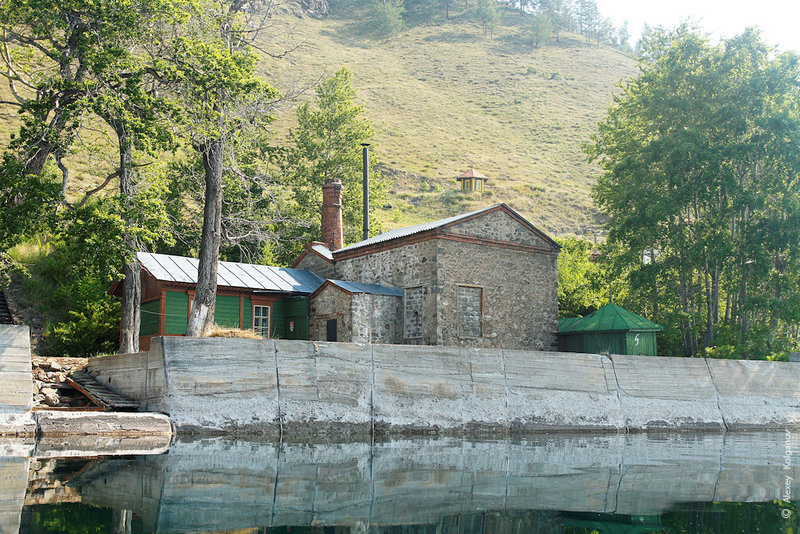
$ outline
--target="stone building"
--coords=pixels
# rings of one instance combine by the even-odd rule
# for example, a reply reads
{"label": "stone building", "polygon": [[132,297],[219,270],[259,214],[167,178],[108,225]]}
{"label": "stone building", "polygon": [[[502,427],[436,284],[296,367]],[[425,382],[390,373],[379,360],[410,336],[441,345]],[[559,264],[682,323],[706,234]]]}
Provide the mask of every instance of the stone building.
{"label": "stone building", "polygon": [[[215,321],[224,327],[254,330],[265,337],[347,342],[513,348],[548,350],[556,347],[557,317],[557,258],[560,246],[504,203],[437,221],[394,230],[344,247],[341,207],[342,187],[338,179],[325,184],[323,198],[322,242],[310,242],[290,269],[220,261],[219,266]],[[146,350],[152,336],[184,335],[197,281],[198,259],[142,253],[137,256],[142,268],[141,347]],[[120,284],[112,286],[112,293],[119,294]]]}
{"label": "stone building", "polygon": [[[504,203],[433,222],[394,230],[341,248],[341,189],[336,182],[326,184],[323,212],[323,242],[311,242],[291,267],[309,270],[324,278],[376,286],[372,293],[347,293],[333,282],[310,297],[310,339],[327,340],[335,329],[337,341],[366,341],[364,325],[395,325],[370,330],[369,342],[539,349],[555,349],[557,325],[557,260],[559,245]],[[387,299],[400,300],[387,293],[402,290],[401,306],[394,317]],[[366,295],[380,297],[380,305],[354,305]]]}
{"label": "stone building", "polygon": [[314,320],[310,324],[310,339],[331,341],[344,340],[363,343],[386,343],[397,344],[402,343],[401,317],[404,291],[402,289],[375,284],[368,284],[329,279],[309,297],[312,303]]}

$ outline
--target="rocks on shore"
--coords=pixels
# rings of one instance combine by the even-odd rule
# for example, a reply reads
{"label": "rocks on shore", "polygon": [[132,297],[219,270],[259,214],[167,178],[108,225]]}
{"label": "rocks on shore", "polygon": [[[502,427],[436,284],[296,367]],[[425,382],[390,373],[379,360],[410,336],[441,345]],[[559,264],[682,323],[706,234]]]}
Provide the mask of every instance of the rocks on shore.
{"label": "rocks on shore", "polygon": [[46,407],[73,408],[91,407],[95,405],[84,395],[70,386],[66,381],[67,377],[73,372],[84,368],[88,360],[84,358],[52,358],[32,357],[32,370],[34,391],[33,400],[34,407]]}

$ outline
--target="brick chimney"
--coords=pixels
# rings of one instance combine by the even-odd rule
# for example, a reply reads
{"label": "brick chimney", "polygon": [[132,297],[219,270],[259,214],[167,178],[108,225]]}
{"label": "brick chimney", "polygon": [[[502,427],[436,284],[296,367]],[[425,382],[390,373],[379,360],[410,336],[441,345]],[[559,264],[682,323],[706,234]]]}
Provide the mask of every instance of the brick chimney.
{"label": "brick chimney", "polygon": [[327,181],[323,186],[323,198],[322,213],[321,238],[327,245],[331,251],[339,249],[343,247],[343,234],[342,201],[343,186],[338,177]]}

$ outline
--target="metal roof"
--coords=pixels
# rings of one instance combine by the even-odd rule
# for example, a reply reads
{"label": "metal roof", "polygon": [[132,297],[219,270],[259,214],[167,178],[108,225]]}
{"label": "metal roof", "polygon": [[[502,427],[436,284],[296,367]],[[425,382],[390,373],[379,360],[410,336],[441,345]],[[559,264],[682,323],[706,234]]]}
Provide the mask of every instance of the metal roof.
{"label": "metal roof", "polygon": [[313,243],[311,246],[312,250],[329,260],[333,260],[333,256],[330,250],[326,244]]}
{"label": "metal roof", "polygon": [[[325,281],[312,271],[221,261],[218,264],[218,286],[234,287],[265,291],[286,292],[308,294],[313,293]],[[159,281],[196,284],[199,259],[178,256],[139,252],[137,257],[142,266]]]}
{"label": "metal roof", "polygon": [[457,181],[466,178],[476,178],[486,180],[488,180],[488,178],[484,176],[473,168],[470,169],[458,177],[457,176]]}
{"label": "metal roof", "polygon": [[402,297],[404,293],[403,289],[395,287],[376,284],[369,284],[329,279],[327,282],[350,293],[362,293],[378,295],[398,296]]}
{"label": "metal roof", "polygon": [[592,332],[617,332],[624,331],[651,332],[662,331],[663,327],[643,317],[614,304],[609,304],[582,318],[577,318],[577,320],[563,319],[559,321],[558,334],[572,334]]}
{"label": "metal roof", "polygon": [[336,252],[347,251],[400,238],[438,228],[495,208],[502,205],[500,203],[492,206],[471,212],[440,220],[411,226],[392,230],[384,233],[337,250]]}

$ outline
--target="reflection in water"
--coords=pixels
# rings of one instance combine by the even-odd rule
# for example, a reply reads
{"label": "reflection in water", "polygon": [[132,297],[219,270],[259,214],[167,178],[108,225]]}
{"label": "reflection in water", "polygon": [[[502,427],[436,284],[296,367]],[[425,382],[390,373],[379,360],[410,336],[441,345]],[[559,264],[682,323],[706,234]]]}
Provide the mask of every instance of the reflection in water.
{"label": "reflection in water", "polygon": [[[82,513],[92,516],[75,522],[103,521],[107,532],[310,532],[441,533],[530,532],[534,533],[755,532],[797,532],[795,504],[779,502],[800,494],[800,471],[792,444],[795,436],[775,432],[754,434],[721,434],[561,436],[544,435],[525,440],[473,441],[454,439],[411,439],[377,443],[280,444],[219,439],[178,440],[166,454],[105,459],[90,462],[32,461],[54,476],[43,476],[32,464],[30,480],[42,480],[39,489],[28,485],[21,522],[22,532],[98,531],[64,524]],[[49,500],[41,490],[53,489]]]}

